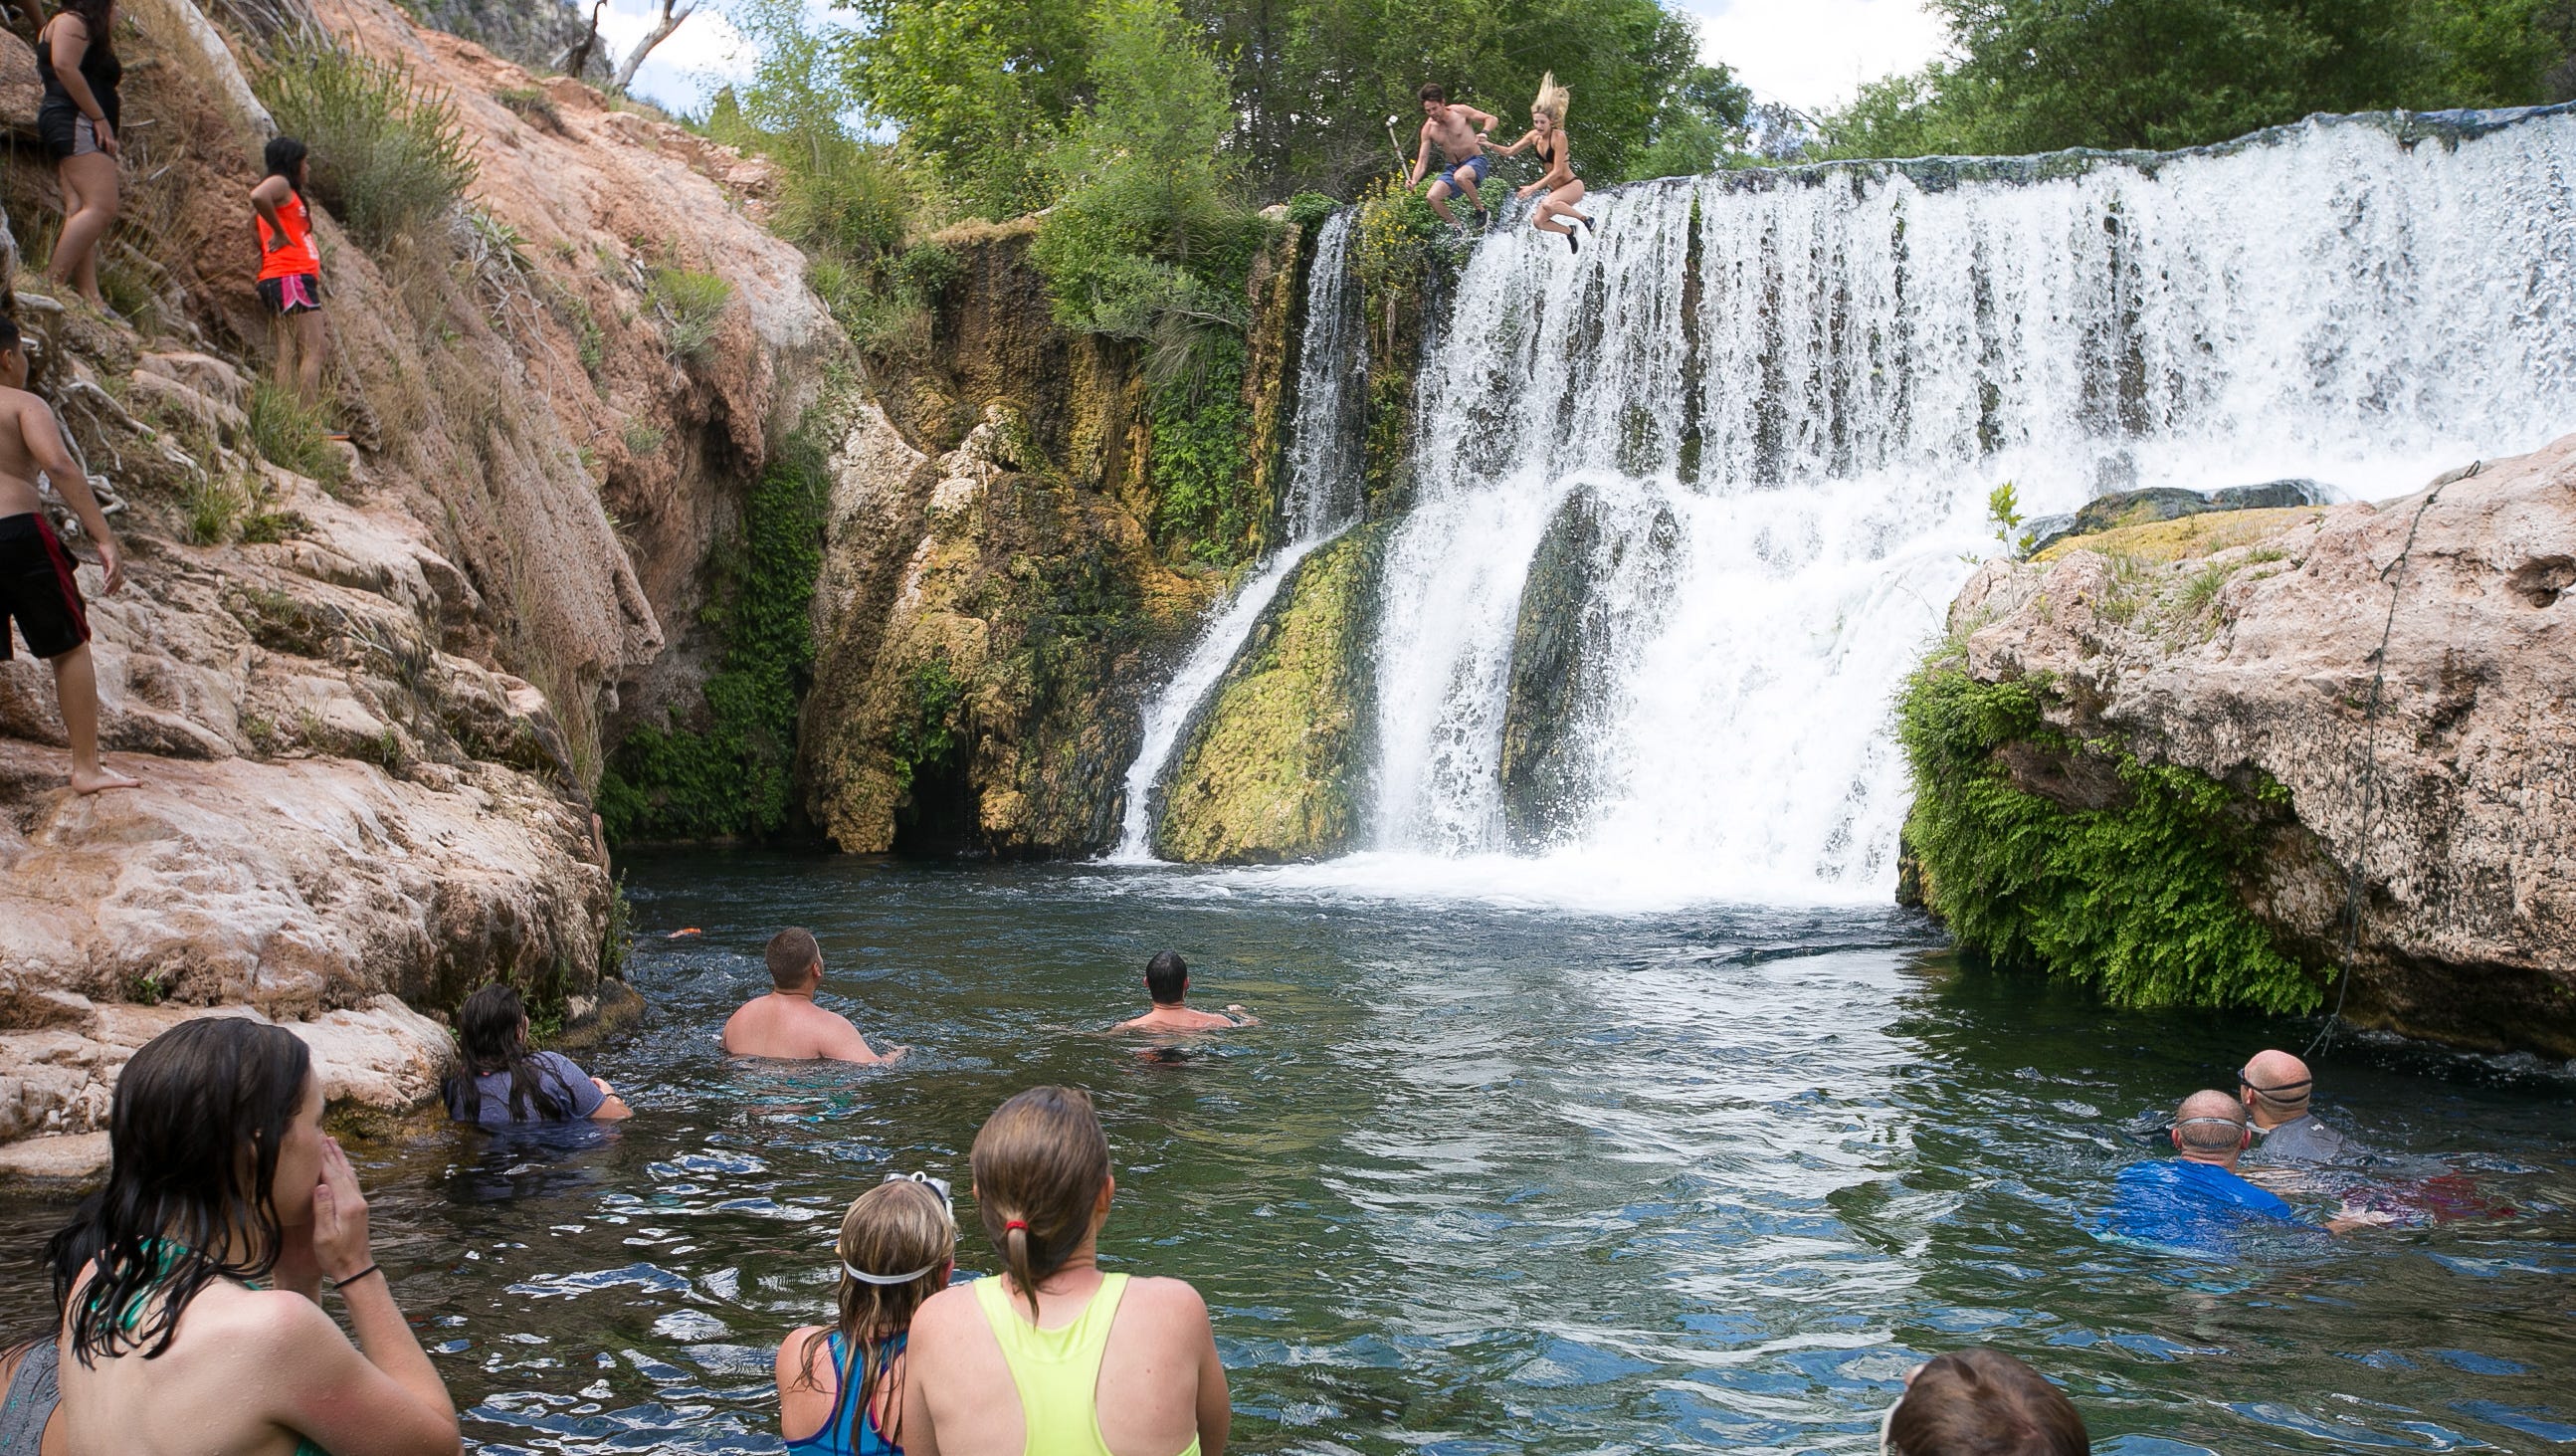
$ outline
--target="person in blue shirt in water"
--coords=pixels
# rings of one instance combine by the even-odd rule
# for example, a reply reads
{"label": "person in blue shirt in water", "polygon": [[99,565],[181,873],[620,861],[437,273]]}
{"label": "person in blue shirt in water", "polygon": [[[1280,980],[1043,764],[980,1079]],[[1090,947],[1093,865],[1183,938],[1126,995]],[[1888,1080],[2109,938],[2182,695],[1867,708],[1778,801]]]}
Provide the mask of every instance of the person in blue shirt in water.
{"label": "person in blue shirt in water", "polygon": [[2177,1158],[2133,1164],[2118,1174],[2111,1203],[2096,1226],[2099,1232],[2121,1240],[2203,1257],[2232,1258],[2240,1235],[2251,1227],[2324,1228],[2337,1233],[2376,1219],[2340,1217],[2322,1225],[2305,1218],[2282,1198],[2236,1174],[2235,1167],[2255,1135],[2245,1108],[2232,1094],[2203,1090],[2183,1100],[2169,1133]]}

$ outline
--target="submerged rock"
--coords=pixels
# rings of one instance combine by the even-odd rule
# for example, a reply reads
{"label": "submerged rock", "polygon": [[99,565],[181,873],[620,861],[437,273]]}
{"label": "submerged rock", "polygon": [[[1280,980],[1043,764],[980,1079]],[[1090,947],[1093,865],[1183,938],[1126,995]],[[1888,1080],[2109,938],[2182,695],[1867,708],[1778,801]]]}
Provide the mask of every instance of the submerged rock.
{"label": "submerged rock", "polygon": [[1576,829],[1582,808],[1604,797],[1582,729],[1611,715],[1616,684],[1645,628],[1662,618],[1672,596],[1681,530],[1670,509],[1658,503],[1640,518],[1611,511],[1592,488],[1578,488],[1555,513],[1533,558],[1518,608],[1500,756],[1500,782],[1507,831],[1518,848],[1540,848]]}
{"label": "submerged rock", "polygon": [[[1979,684],[2023,683],[2035,694],[2046,728],[2084,749],[2187,770],[2216,785],[2247,787],[2287,824],[2254,825],[2270,847],[2249,859],[2234,889],[2280,951],[2306,968],[2321,1004],[2331,1005],[2343,958],[2349,876],[2362,866],[2362,916],[2345,1015],[2359,1023],[2462,1045],[2576,1056],[2576,696],[2576,622],[2563,595],[2576,573],[2576,435],[2530,455],[2493,462],[2402,500],[2138,525],[2063,544],[2044,562],[1989,561],[1950,608],[1958,668]],[[1998,752],[2014,785],[2080,815],[2119,792],[2118,783],[2052,752]],[[1923,888],[1937,911],[1964,881],[1934,863]]]}
{"label": "submerged rock", "polygon": [[1358,796],[1371,691],[1368,636],[1387,527],[1362,526],[1306,557],[1262,615],[1184,736],[1158,796],[1152,848],[1161,858],[1192,863],[1272,863],[1330,855],[1349,848],[1358,828]]}
{"label": "submerged rock", "polygon": [[2038,518],[2027,524],[2025,555],[2035,555],[2066,539],[2211,512],[2288,508],[2322,504],[2332,496],[2331,489],[2314,480],[2290,478],[2253,485],[2221,488],[2207,493],[2172,487],[2120,491],[2098,497],[2074,513]]}

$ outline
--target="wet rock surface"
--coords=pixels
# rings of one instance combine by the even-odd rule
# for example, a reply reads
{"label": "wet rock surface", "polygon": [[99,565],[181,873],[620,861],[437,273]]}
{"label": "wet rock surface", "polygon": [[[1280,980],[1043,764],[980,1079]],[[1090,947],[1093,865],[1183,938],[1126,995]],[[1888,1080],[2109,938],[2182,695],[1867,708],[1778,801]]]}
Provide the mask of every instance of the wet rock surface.
{"label": "wet rock surface", "polygon": [[[2043,562],[1990,561],[1951,606],[1972,677],[2033,683],[2052,726],[2226,782],[2259,772],[2286,786],[2308,853],[2270,856],[2242,894],[2283,945],[2329,984],[2342,967],[2349,877],[2362,866],[2360,937],[2345,1014],[2357,1022],[2462,1045],[2576,1055],[2576,697],[2576,628],[2557,580],[2576,582],[2576,436],[2529,455],[2486,463],[2414,496],[2381,503],[2185,519],[2119,529],[2063,544]],[[2062,801],[2092,802],[2108,789],[2033,755],[2016,774]]]}
{"label": "wet rock surface", "polygon": [[2169,487],[2114,492],[2097,498],[2072,514],[2036,518],[2025,527],[2026,555],[2035,555],[2065,540],[2112,530],[2212,512],[2277,509],[2323,504],[2336,493],[2329,487],[2312,479],[2290,478],[2253,485],[2227,487],[2205,492]]}
{"label": "wet rock surface", "polygon": [[1152,847],[1161,858],[1192,863],[1274,863],[1325,856],[1350,849],[1360,826],[1359,788],[1367,767],[1362,749],[1371,707],[1370,615],[1389,526],[1360,526],[1302,560],[1257,622],[1184,735],[1159,791]]}

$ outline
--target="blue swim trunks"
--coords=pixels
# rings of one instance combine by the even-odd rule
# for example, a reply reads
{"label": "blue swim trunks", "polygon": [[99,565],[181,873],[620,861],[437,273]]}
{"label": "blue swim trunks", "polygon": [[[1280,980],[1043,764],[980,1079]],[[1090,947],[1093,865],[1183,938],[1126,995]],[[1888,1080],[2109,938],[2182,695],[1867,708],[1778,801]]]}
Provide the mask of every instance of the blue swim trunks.
{"label": "blue swim trunks", "polygon": [[1490,160],[1487,156],[1480,154],[1445,170],[1438,180],[1448,185],[1453,193],[1462,193],[1467,190],[1460,180],[1460,173],[1467,173],[1474,184],[1482,184],[1490,169]]}

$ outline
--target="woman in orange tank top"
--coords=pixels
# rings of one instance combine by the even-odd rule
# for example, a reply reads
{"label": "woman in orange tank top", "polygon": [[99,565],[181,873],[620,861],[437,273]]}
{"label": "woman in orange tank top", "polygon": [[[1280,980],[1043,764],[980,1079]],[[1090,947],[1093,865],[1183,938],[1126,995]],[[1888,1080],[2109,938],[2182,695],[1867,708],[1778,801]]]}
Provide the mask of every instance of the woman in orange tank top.
{"label": "woman in orange tank top", "polygon": [[298,139],[281,136],[268,142],[265,157],[267,175],[250,192],[261,261],[256,290],[276,321],[277,367],[279,376],[292,382],[299,399],[309,408],[319,402],[325,343],[318,261],[303,193],[310,171],[308,147]]}

